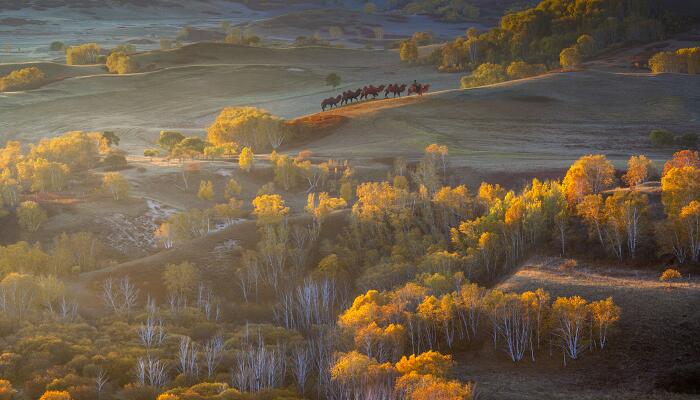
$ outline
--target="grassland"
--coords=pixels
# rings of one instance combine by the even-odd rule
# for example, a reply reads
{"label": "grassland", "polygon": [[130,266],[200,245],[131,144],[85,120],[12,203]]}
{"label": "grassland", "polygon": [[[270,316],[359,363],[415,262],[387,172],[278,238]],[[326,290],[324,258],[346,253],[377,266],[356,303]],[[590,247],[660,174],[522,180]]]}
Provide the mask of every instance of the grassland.
{"label": "grassland", "polygon": [[624,310],[619,324],[610,336],[611,346],[608,352],[587,354],[585,359],[571,363],[563,369],[561,357],[555,350],[553,356],[538,359],[535,363],[527,361],[520,365],[504,362],[502,354],[494,354],[489,343],[485,343],[482,349],[469,353],[469,357],[461,360],[460,374],[465,377],[479,377],[479,383],[487,399],[691,399],[691,395],[674,394],[656,390],[657,377],[674,367],[696,362],[697,349],[700,344],[697,336],[691,333],[700,330],[700,283],[697,278],[672,286],[658,281],[658,272],[621,267],[617,265],[592,265],[581,262],[573,269],[563,269],[564,260],[557,258],[535,257],[498,285],[498,289],[518,292],[543,288],[551,293],[553,297],[578,295],[591,300],[602,299],[611,296]]}

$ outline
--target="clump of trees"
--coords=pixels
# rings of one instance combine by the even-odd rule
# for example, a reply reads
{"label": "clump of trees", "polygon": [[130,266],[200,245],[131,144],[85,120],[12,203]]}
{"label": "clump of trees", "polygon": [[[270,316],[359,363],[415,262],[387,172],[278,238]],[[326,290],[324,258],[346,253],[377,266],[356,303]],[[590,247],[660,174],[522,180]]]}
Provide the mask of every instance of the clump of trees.
{"label": "clump of trees", "polygon": [[36,88],[45,82],[46,78],[45,74],[37,67],[29,67],[10,72],[10,73],[0,78],[0,92],[16,91],[21,90],[26,90]]}
{"label": "clump of trees", "polygon": [[124,52],[119,51],[115,51],[108,56],[106,60],[106,67],[109,72],[117,74],[125,74],[138,72],[139,68],[138,64],[131,56]]}
{"label": "clump of trees", "polygon": [[247,147],[255,151],[263,151],[271,148],[276,149],[287,139],[290,132],[284,121],[266,111],[253,107],[230,107],[224,109],[207,131],[207,140],[215,145],[223,145],[233,143],[240,146]]}
{"label": "clump of trees", "polygon": [[99,46],[95,43],[90,43],[77,46],[73,46],[66,48],[66,64],[71,65],[84,65],[97,64],[101,50]]}
{"label": "clump of trees", "polygon": [[700,47],[682,48],[675,51],[664,51],[657,53],[650,58],[648,62],[649,67],[653,73],[675,73],[696,74],[700,73]]}

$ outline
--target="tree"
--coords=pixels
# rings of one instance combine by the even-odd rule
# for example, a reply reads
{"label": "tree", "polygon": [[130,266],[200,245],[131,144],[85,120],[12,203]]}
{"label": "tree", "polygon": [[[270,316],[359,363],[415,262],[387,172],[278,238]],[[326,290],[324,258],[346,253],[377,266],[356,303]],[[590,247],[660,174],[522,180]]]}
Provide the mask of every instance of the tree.
{"label": "tree", "polygon": [[461,78],[461,88],[469,88],[494,84],[506,81],[508,78],[505,68],[500,64],[488,63],[484,63],[475,69],[470,76],[465,76]]}
{"label": "tree", "polygon": [[697,151],[686,150],[682,150],[673,154],[672,158],[665,163],[662,175],[662,177],[666,175],[671,168],[676,168],[691,167],[696,169],[700,169],[700,153]]}
{"label": "tree", "polygon": [[506,71],[507,75],[509,79],[521,79],[530,77],[540,75],[546,72],[546,66],[542,64],[529,64],[523,61],[513,61],[508,67]]}
{"label": "tree", "polygon": [[418,60],[419,56],[418,47],[416,41],[412,40],[402,41],[400,47],[400,59],[405,62],[414,63]]}
{"label": "tree", "polygon": [[202,180],[200,184],[197,196],[200,200],[210,201],[214,199],[214,189],[213,182],[209,180],[208,181]]}
{"label": "tree", "polygon": [[325,79],[326,85],[331,86],[334,88],[340,85],[341,83],[341,77],[336,73],[329,73],[326,77]]}
{"label": "tree", "polygon": [[70,396],[69,392],[65,391],[46,391],[41,397],[39,400],[72,400],[71,396]]}
{"label": "tree", "polygon": [[188,262],[184,262],[179,264],[170,264],[166,266],[163,275],[163,280],[169,292],[180,300],[184,302],[192,295],[197,287],[199,281],[198,272],[192,263]]}
{"label": "tree", "polygon": [[657,53],[650,58],[648,62],[649,67],[653,73],[680,73],[683,66],[681,60],[675,52],[665,51]]}
{"label": "tree", "polygon": [[371,2],[366,2],[363,9],[366,14],[373,14],[377,12],[377,5]]}
{"label": "tree", "polygon": [[158,141],[158,145],[168,150],[169,154],[173,150],[175,146],[185,139],[185,137],[182,133],[174,131],[161,131]]}
{"label": "tree", "polygon": [[453,363],[451,355],[444,355],[438,352],[431,350],[417,355],[413,354],[408,357],[404,356],[396,364],[396,368],[398,372],[405,375],[414,372],[423,375],[446,376],[452,367]]}
{"label": "tree", "polygon": [[96,64],[100,53],[100,47],[94,43],[89,43],[78,46],[74,46],[66,48],[66,64],[71,65],[81,65]]}
{"label": "tree", "polygon": [[16,395],[17,395],[17,391],[13,388],[11,383],[8,380],[0,379],[0,400],[13,400]]}
{"label": "tree", "polygon": [[275,138],[284,137],[288,128],[286,123],[280,118],[273,115],[265,110],[252,107],[230,107],[223,109],[215,121],[207,130],[207,140],[216,146],[233,143],[250,148],[255,151],[261,151],[269,148],[274,140],[270,140],[271,137]]}
{"label": "tree", "polygon": [[45,82],[46,78],[45,74],[37,67],[29,67],[10,72],[10,73],[0,78],[0,92],[24,90],[35,88]]}
{"label": "tree", "polygon": [[615,169],[611,162],[610,163],[604,155],[588,155],[580,158],[573,164],[567,172],[562,184],[566,194],[567,201],[572,205],[578,203],[582,198],[588,194],[597,194],[612,186],[615,180]]}
{"label": "tree", "polygon": [[137,63],[128,55],[122,52],[112,52],[107,58],[106,62],[106,66],[109,72],[117,74],[127,74],[131,73],[138,72],[139,67]]}
{"label": "tree", "polygon": [[281,196],[276,194],[270,194],[268,195],[262,195],[255,198],[252,202],[254,209],[253,213],[258,219],[258,223],[262,225],[275,224],[280,223],[289,212],[289,208],[285,206],[285,203]]}
{"label": "tree", "polygon": [[673,167],[665,171],[664,175],[661,180],[662,196],[662,202],[668,215],[678,215],[682,209],[684,207],[694,200],[700,200],[700,169],[691,166],[677,168]]}
{"label": "tree", "polygon": [[242,190],[241,186],[235,179],[231,178],[227,183],[224,192],[224,196],[227,200],[233,198],[240,195]]}
{"label": "tree", "polygon": [[651,131],[650,136],[650,140],[653,146],[659,148],[668,147],[673,145],[675,140],[673,133],[665,130],[656,129]]}
{"label": "tree", "polygon": [[254,155],[252,151],[249,147],[244,147],[241,151],[239,158],[239,167],[246,172],[250,172],[254,165]]}
{"label": "tree", "polygon": [[577,41],[576,47],[582,56],[587,57],[591,56],[595,53],[596,47],[596,43],[594,38],[588,34],[580,35]]}
{"label": "tree", "polygon": [[568,357],[572,359],[577,359],[585,346],[584,342],[584,338],[586,323],[590,311],[586,300],[578,296],[574,296],[568,298],[558,297],[551,308],[555,318],[555,327],[559,341],[559,345],[562,349],[564,353],[564,360]]}
{"label": "tree", "polygon": [[607,299],[598,301],[591,302],[589,305],[591,315],[594,323],[598,331],[598,344],[603,351],[607,342],[607,332],[610,326],[620,319],[621,312],[621,308],[613,302],[612,297],[608,297]]}
{"label": "tree", "polygon": [[20,205],[17,211],[17,214],[20,226],[30,232],[36,232],[40,227],[44,223],[48,220],[48,215],[39,205],[39,204],[33,201],[23,201]]}
{"label": "tree", "polygon": [[577,47],[569,47],[561,51],[560,56],[560,62],[561,66],[565,69],[570,70],[577,68],[581,63],[581,55]]}
{"label": "tree", "polygon": [[129,184],[127,180],[123,176],[123,175],[117,172],[109,172],[104,175],[102,180],[103,184],[103,189],[109,192],[112,196],[115,201],[123,200],[128,197],[129,189]]}
{"label": "tree", "polygon": [[653,162],[643,155],[638,156],[633,156],[629,158],[627,171],[622,178],[631,188],[647,180],[653,171],[654,167]]}

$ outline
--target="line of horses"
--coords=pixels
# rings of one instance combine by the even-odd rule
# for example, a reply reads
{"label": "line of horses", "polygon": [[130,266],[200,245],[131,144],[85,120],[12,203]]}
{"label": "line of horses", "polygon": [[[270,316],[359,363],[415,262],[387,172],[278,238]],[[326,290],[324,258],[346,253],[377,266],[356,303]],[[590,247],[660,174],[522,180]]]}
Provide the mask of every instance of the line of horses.
{"label": "line of horses", "polygon": [[356,90],[348,90],[337,96],[324,99],[321,103],[321,107],[323,111],[341,106],[368,99],[375,99],[380,96],[383,91],[384,98],[388,98],[390,94],[394,97],[401,97],[406,91],[409,96],[414,94],[421,96],[429,91],[430,85],[415,82],[409,86],[406,84],[394,84],[375,86],[371,85],[365,86]]}

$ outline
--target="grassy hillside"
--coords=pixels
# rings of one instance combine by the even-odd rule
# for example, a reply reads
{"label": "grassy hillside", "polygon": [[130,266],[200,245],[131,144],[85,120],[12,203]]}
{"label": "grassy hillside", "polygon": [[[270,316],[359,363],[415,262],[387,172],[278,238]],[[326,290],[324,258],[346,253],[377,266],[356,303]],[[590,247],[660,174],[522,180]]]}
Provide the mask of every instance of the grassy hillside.
{"label": "grassy hillside", "polygon": [[494,170],[510,167],[526,170],[539,170],[564,167],[585,153],[605,153],[620,165],[629,155],[642,152],[656,158],[668,157],[668,152],[660,152],[650,147],[648,136],[651,129],[660,127],[679,132],[694,132],[700,127],[698,110],[694,105],[700,97],[700,81],[690,76],[616,74],[589,71],[585,72],[551,74],[535,78],[468,90],[454,90],[417,98],[384,101],[380,103],[347,107],[331,112],[351,119],[332,134],[306,146],[316,154],[356,158],[379,158],[404,154],[418,158],[428,143],[448,144],[451,157],[459,164]]}

